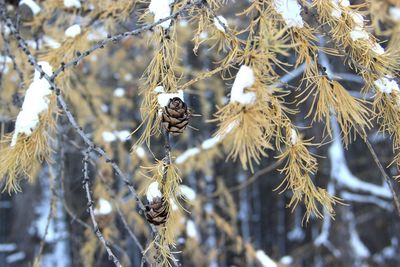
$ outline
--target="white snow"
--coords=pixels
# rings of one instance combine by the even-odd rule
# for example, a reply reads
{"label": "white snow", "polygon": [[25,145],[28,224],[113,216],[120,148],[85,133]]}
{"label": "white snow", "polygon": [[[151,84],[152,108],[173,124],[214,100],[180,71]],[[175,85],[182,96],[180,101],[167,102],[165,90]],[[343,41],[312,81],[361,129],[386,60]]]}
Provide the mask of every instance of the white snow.
{"label": "white snow", "polygon": [[[179,209],[174,199],[172,198],[170,198],[170,202],[171,208],[173,211],[178,211]],[[183,217],[182,219],[184,219]]]}
{"label": "white snow", "polygon": [[179,97],[183,102],[184,98],[183,91],[179,89],[177,93],[165,93],[164,88],[161,86],[159,86],[154,89],[154,90],[157,94],[158,93],[157,97],[159,105],[162,107],[163,107],[167,106],[170,99],[175,97]]}
{"label": "white snow", "polygon": [[205,141],[202,142],[201,147],[202,149],[207,150],[212,148],[218,144],[221,140],[220,136],[216,136],[211,138],[205,140]]}
{"label": "white snow", "polygon": [[385,53],[385,52],[384,48],[379,44],[380,43],[374,42],[371,47],[372,50],[379,55],[381,55]]}
{"label": "white snow", "polygon": [[130,136],[130,132],[127,130],[123,130],[121,131],[115,131],[111,132],[109,131],[105,131],[102,133],[102,137],[105,142],[110,143],[111,143],[118,140],[122,142],[124,142],[128,140]]}
{"label": "white snow", "polygon": [[106,142],[110,143],[116,141],[117,139],[116,135],[114,133],[107,131],[106,131],[102,133],[103,140]]}
{"label": "white snow", "polygon": [[186,232],[187,236],[196,240],[199,241],[199,235],[195,224],[192,220],[188,220],[186,224]]}
{"label": "white snow", "polygon": [[191,148],[189,149],[188,149],[184,152],[179,155],[175,160],[176,164],[181,164],[187,160],[187,159],[196,155],[200,153],[201,150],[198,148]]}
{"label": "white snow", "polygon": [[350,11],[349,14],[352,18],[355,24],[355,28],[359,27],[362,28],[364,27],[364,18],[361,14],[354,11]]}
{"label": "white snow", "polygon": [[389,188],[366,182],[353,175],[349,169],[346,162],[344,151],[342,143],[340,139],[340,131],[339,126],[335,118],[332,116],[332,126],[334,139],[329,148],[329,156],[331,164],[331,172],[332,178],[336,180],[338,184],[342,186],[357,192],[361,191],[367,193],[377,196],[389,199],[392,197]]}
{"label": "white snow", "polygon": [[292,145],[295,145],[297,143],[298,139],[297,133],[295,129],[291,129],[291,141]]}
{"label": "white snow", "polygon": [[[151,0],[151,2],[149,6],[149,11],[153,13],[154,15],[154,21],[155,23],[170,16],[171,14],[171,9],[170,4],[171,4],[175,1],[173,0]],[[164,29],[168,29],[169,28],[171,23],[171,19],[168,19],[160,24]]]}
{"label": "white snow", "polygon": [[131,81],[133,78],[132,74],[128,73],[126,74],[125,74],[123,78],[124,78],[124,81]]}
{"label": "white snow", "polygon": [[160,190],[159,189],[159,183],[157,182],[152,182],[148,187],[146,194],[146,195],[148,202],[152,202],[154,198],[162,198],[162,194]]}
{"label": "white snow", "polygon": [[254,84],[255,81],[255,77],[252,69],[246,65],[242,65],[239,70],[237,74],[233,85],[231,91],[231,96],[230,101],[232,102],[236,102],[244,105],[248,105],[253,104],[256,100],[256,93],[254,92],[249,92],[245,93],[243,89],[250,87]]}
{"label": "white snow", "polygon": [[146,154],[146,153],[143,147],[137,147],[135,150],[135,151],[139,158],[145,158]]}
{"label": "white snow", "polygon": [[73,25],[66,29],[65,34],[67,37],[71,37],[72,38],[80,34],[81,34],[81,29],[80,25],[76,24]]}
{"label": "white snow", "polygon": [[302,241],[304,239],[305,235],[305,234],[302,228],[298,225],[296,225],[291,231],[287,233],[287,238],[292,241]]}
{"label": "white snow", "polygon": [[367,40],[369,39],[369,35],[368,32],[366,32],[364,28],[357,26],[350,32],[350,36],[353,41],[360,40]]}
{"label": "white snow", "polygon": [[332,16],[336,18],[340,18],[342,14],[342,10],[341,7],[346,7],[350,6],[350,4],[349,0],[331,0],[332,6],[333,4],[333,9],[331,13]]}
{"label": "white snow", "polygon": [[125,89],[120,87],[119,87],[115,89],[113,95],[116,97],[123,97],[125,94]]}
{"label": "white snow", "polygon": [[196,193],[193,189],[186,185],[181,185],[179,186],[180,192],[186,199],[190,201],[194,201],[196,197]]}
{"label": "white snow", "polygon": [[299,28],[305,27],[304,26],[304,24],[303,20],[301,16],[301,7],[297,1],[298,0],[274,0],[274,6],[276,11],[282,16],[285,21],[286,25],[290,28],[294,27]]}
{"label": "white snow", "polygon": [[3,243],[5,244],[0,244],[0,252],[11,252],[17,249],[17,248],[16,244],[12,243]]}
{"label": "white snow", "polygon": [[37,15],[40,11],[41,9],[40,7],[35,1],[31,0],[20,0],[19,5],[25,4],[32,10],[33,14],[33,15]]}
{"label": "white snow", "polygon": [[99,198],[98,207],[94,209],[94,214],[97,215],[107,215],[111,213],[112,211],[112,207],[111,203],[107,200],[103,198]]}
{"label": "white snow", "polygon": [[399,91],[399,87],[396,81],[388,79],[391,77],[384,77],[380,79],[375,81],[374,82],[375,87],[380,91],[387,94],[391,94],[393,91],[393,90],[398,92]]}
{"label": "white snow", "polygon": [[355,254],[360,258],[368,258],[370,255],[370,253],[368,249],[361,240],[356,230],[355,229],[351,229],[350,232],[350,244]]}
{"label": "white snow", "polygon": [[182,164],[184,162],[189,158],[198,154],[201,152],[201,148],[203,150],[208,150],[214,147],[219,144],[228,133],[229,133],[238,126],[238,121],[234,121],[228,126],[223,134],[220,134],[208,139],[204,140],[200,146],[200,148],[192,148],[188,149],[179,156],[177,158],[175,162],[178,164]]}
{"label": "white snow", "polygon": [[389,13],[393,20],[394,19],[396,21],[400,21],[400,8],[398,7],[392,6],[394,7],[390,7],[389,9]]}
{"label": "white snow", "polygon": [[256,256],[258,260],[261,264],[264,267],[276,267],[278,266],[265,252],[261,250],[257,250],[256,255]]}
{"label": "white snow", "polygon": [[214,24],[217,29],[222,32],[225,33],[225,27],[228,27],[228,23],[226,19],[222,16],[220,15],[216,17],[214,17]]}
{"label": "white snow", "polygon": [[340,18],[342,14],[342,11],[339,5],[339,0],[331,0],[331,2],[333,6],[333,10],[331,11],[331,15],[336,18]]}
{"label": "white snow", "polygon": [[391,239],[391,243],[390,245],[383,248],[380,252],[373,255],[373,260],[378,263],[383,264],[385,260],[392,259],[393,259],[397,256],[398,246],[398,239],[395,237]]}
{"label": "white snow", "polygon": [[345,191],[342,191],[340,194],[341,198],[348,202],[352,202],[365,203],[373,204],[383,209],[390,211],[392,211],[393,207],[390,202],[381,199],[375,196],[371,195],[365,195],[357,194]]}
{"label": "white snow", "polygon": [[283,256],[280,260],[280,264],[281,263],[285,265],[289,265],[293,264],[293,260],[294,261],[292,256],[286,255],[287,256]]}
{"label": "white snow", "polygon": [[64,0],[64,6],[68,8],[74,8],[72,7],[79,8],[81,7],[81,4],[79,0]]}
{"label": "white snow", "polygon": [[18,252],[7,256],[6,258],[6,262],[9,264],[11,264],[25,259],[26,255],[24,252]]}
{"label": "white snow", "polygon": [[[41,80],[39,72],[35,70],[34,79],[27,90],[25,96],[21,111],[19,113],[16,120],[14,133],[12,137],[11,146],[15,146],[19,134],[24,134],[29,137],[38,125],[39,121],[39,115],[48,109],[49,100],[48,96],[51,94],[50,85],[44,77]],[[50,76],[52,75],[52,68],[48,62],[42,61],[38,63],[42,68],[45,73]]]}
{"label": "white snow", "polygon": [[48,36],[44,35],[46,36],[43,36],[43,40],[50,48],[55,49],[59,48],[61,45],[61,44],[52,38]]}
{"label": "white snow", "polygon": [[127,130],[121,130],[123,131],[119,131],[115,132],[115,134],[119,140],[123,142],[128,140],[130,137],[131,133]]}
{"label": "white snow", "polygon": [[87,35],[87,39],[90,41],[96,41],[101,40],[107,38],[108,33],[106,29],[103,25],[95,27],[91,27],[90,31]]}

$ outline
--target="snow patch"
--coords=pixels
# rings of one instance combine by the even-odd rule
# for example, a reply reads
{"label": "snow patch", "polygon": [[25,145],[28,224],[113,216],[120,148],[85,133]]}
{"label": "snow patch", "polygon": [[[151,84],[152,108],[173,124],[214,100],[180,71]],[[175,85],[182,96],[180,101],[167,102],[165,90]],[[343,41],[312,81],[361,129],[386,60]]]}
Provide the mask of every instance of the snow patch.
{"label": "snow patch", "polygon": [[111,132],[109,131],[105,131],[102,133],[102,137],[105,142],[110,143],[114,142],[118,140],[122,142],[123,142],[127,141],[130,137],[130,132],[127,130],[123,130],[121,131],[115,131]]}
{"label": "snow patch", "polygon": [[117,139],[116,135],[114,133],[107,131],[106,131],[102,133],[102,137],[105,142],[110,143],[116,141]]}
{"label": "snow patch", "polygon": [[112,211],[112,206],[110,202],[105,199],[101,198],[99,198],[98,207],[94,209],[94,214],[97,215],[107,215],[111,213]]}
{"label": "snow patch", "polygon": [[245,105],[253,104],[256,100],[256,93],[254,92],[250,92],[244,93],[244,89],[252,86],[255,82],[255,77],[252,69],[246,65],[242,65],[239,70],[237,74],[233,85],[231,91],[231,95],[230,102],[236,102]]}
{"label": "snow patch", "polygon": [[155,198],[162,198],[162,194],[160,190],[159,189],[159,183],[157,182],[152,182],[148,187],[147,191],[146,192],[146,197],[148,201],[148,202],[152,203]]}
{"label": "snow patch", "polygon": [[182,90],[178,90],[178,92],[176,93],[165,93],[165,91],[163,87],[161,86],[159,86],[154,89],[154,91],[159,94],[158,95],[157,97],[159,105],[162,107],[164,107],[168,105],[170,99],[177,97],[184,101],[184,95]]}
{"label": "snow patch", "polygon": [[146,154],[146,153],[143,147],[137,147],[135,150],[135,151],[139,158],[145,158]]}
{"label": "snow patch", "polygon": [[118,87],[120,88],[116,88],[114,91],[113,95],[116,97],[123,97],[125,94],[125,90],[126,89],[122,88]]}
{"label": "snow patch", "polygon": [[350,232],[350,244],[353,249],[354,253],[360,258],[368,258],[370,255],[370,253],[368,249],[360,239],[358,234],[356,230],[354,229],[353,228]]}
{"label": "snow patch", "polygon": [[395,80],[390,80],[389,77],[385,77],[374,81],[374,83],[375,87],[380,91],[383,93],[390,94],[394,91],[393,90],[398,92],[399,91],[399,87]]}
{"label": "snow patch", "polygon": [[353,175],[347,165],[344,152],[343,146],[340,139],[340,131],[339,126],[335,118],[332,118],[332,125],[334,140],[330,146],[328,152],[330,160],[331,166],[331,172],[332,178],[336,180],[338,184],[342,186],[357,192],[361,191],[365,192],[381,197],[389,199],[392,197],[389,188],[366,182]]}
{"label": "snow patch", "polygon": [[400,21],[400,8],[398,7],[393,7],[395,6],[389,8],[389,13],[393,20],[398,21]]}
{"label": "snow patch", "polygon": [[[154,21],[155,23],[170,16],[171,14],[171,9],[170,5],[175,1],[173,0],[151,0],[151,2],[149,6],[149,11],[153,13],[154,15]],[[160,24],[164,29],[168,29],[169,28],[171,23],[171,19],[168,19]]]}
{"label": "snow patch", "polygon": [[193,189],[188,186],[184,185],[180,185],[179,187],[180,191],[181,194],[187,199],[191,201],[194,201],[196,197],[196,193]]}
{"label": "snow patch", "polygon": [[220,15],[216,17],[214,17],[214,24],[217,29],[222,32],[225,33],[225,27],[228,27],[228,23],[226,19],[222,16]]}
{"label": "snow patch", "polygon": [[277,12],[282,16],[285,21],[286,25],[290,28],[294,27],[297,28],[303,28],[304,26],[304,22],[301,16],[301,7],[297,1],[298,0],[274,0],[274,5]]}
{"label": "snow patch", "polygon": [[297,133],[295,129],[291,129],[291,140],[290,138],[292,145],[295,145],[297,143],[298,139]]}
{"label": "snow patch", "polygon": [[18,252],[13,254],[12,254],[6,257],[6,262],[9,264],[11,264],[25,259],[26,255],[24,252]]}
{"label": "snow patch", "polygon": [[81,4],[79,0],[64,0],[64,6],[68,8],[80,8],[81,6]]}
{"label": "snow patch", "polygon": [[66,29],[65,34],[68,37],[74,38],[76,36],[80,34],[81,34],[81,29],[80,25],[76,24],[73,25]]}
{"label": "snow patch", "polygon": [[276,267],[278,266],[265,252],[261,250],[257,250],[256,255],[256,256],[258,260],[261,264],[264,267]]}
{"label": "snow patch", "polygon": [[187,159],[196,155],[200,153],[200,149],[198,148],[191,148],[189,149],[188,149],[177,157],[175,161],[177,165],[178,164],[181,164],[187,160]]}
{"label": "snow patch", "polygon": [[17,245],[13,243],[3,243],[5,244],[0,244],[0,252],[11,252],[16,250],[17,249]]}
{"label": "snow patch", "polygon": [[43,40],[50,48],[54,49],[58,49],[61,45],[61,44],[52,38],[48,36],[43,36]]}
{"label": "snow patch", "polygon": [[115,132],[115,134],[119,140],[123,142],[128,140],[129,139],[131,134],[130,132],[126,130],[121,130],[123,131],[119,131]]}
{"label": "snow patch", "polygon": [[195,224],[192,220],[188,220],[186,224],[186,232],[187,236],[196,240],[199,241],[199,235]]}
{"label": "snow patch", "polygon": [[32,10],[33,14],[33,15],[37,15],[41,10],[40,6],[35,2],[32,0],[20,0],[19,5],[20,6],[24,4],[26,5]]}
{"label": "snow patch", "polygon": [[369,34],[361,27],[357,26],[350,32],[350,36],[353,41],[362,40],[368,40],[369,38]]}
{"label": "snow patch", "polygon": [[[19,134],[24,134],[29,137],[37,127],[39,123],[39,115],[48,109],[49,102],[49,98],[48,98],[52,91],[50,89],[51,86],[45,78],[41,78],[39,71],[35,70],[34,79],[27,90],[26,93],[22,108],[17,117],[15,125],[15,129],[14,133],[12,137],[11,146],[15,146]],[[42,70],[49,76],[53,75],[52,68],[48,62],[42,61],[37,63],[42,67]]]}

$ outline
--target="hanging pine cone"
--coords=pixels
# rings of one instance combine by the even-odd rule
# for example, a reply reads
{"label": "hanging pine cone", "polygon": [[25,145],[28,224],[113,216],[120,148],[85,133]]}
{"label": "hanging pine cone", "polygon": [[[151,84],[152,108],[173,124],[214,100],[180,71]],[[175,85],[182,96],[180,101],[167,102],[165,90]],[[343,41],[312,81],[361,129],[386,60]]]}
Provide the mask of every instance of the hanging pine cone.
{"label": "hanging pine cone", "polygon": [[162,121],[164,126],[171,135],[176,136],[182,133],[186,128],[191,117],[191,113],[188,109],[186,104],[178,97],[174,97],[169,100],[168,104],[164,107],[162,115]]}
{"label": "hanging pine cone", "polygon": [[163,224],[167,221],[169,213],[169,207],[168,202],[166,202],[163,198],[155,197],[152,202],[147,205],[146,206],[146,219],[151,223],[155,225],[159,225]]}

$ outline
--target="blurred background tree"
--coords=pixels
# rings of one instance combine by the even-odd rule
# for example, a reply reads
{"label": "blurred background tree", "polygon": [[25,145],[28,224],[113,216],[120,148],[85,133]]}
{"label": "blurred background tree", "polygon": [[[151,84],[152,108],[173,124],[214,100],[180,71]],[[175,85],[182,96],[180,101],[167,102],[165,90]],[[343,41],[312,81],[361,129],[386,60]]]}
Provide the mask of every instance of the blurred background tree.
{"label": "blurred background tree", "polygon": [[227,266],[399,266],[400,213],[397,177],[400,164],[399,56],[400,24],[400,0],[248,0],[95,0],[36,0],[0,1],[0,135],[0,186],[0,266]]}

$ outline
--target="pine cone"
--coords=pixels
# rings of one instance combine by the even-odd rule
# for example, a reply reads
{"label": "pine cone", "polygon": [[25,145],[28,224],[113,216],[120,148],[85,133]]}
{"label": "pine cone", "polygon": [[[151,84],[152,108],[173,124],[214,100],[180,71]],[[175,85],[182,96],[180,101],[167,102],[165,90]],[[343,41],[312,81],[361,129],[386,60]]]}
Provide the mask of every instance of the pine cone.
{"label": "pine cone", "polygon": [[169,207],[168,202],[165,201],[164,198],[160,198],[156,197],[158,198],[154,198],[152,202],[147,205],[146,206],[146,219],[151,223],[155,225],[159,225],[163,224],[167,221],[169,213]]}
{"label": "pine cone", "polygon": [[186,104],[178,97],[174,97],[169,100],[168,105],[164,107],[162,115],[162,121],[164,126],[171,135],[176,136],[182,133],[186,128],[191,117],[191,113],[188,109]]}

